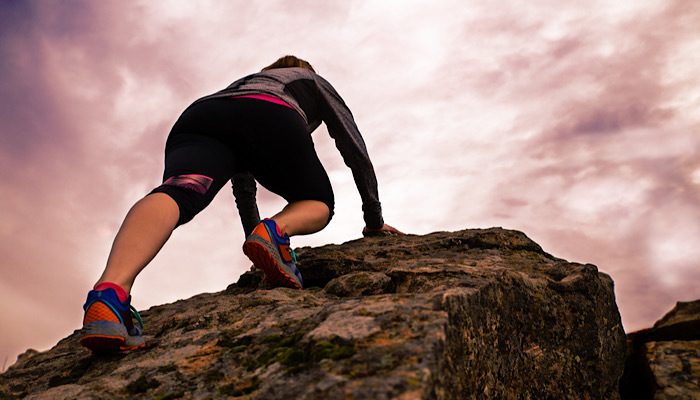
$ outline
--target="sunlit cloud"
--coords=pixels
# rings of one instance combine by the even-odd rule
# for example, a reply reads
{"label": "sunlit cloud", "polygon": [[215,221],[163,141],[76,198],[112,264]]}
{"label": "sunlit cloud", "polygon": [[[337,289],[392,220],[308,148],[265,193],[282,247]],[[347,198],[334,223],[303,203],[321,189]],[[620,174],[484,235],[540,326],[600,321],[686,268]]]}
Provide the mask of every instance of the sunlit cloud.
{"label": "sunlit cloud", "polygon": [[[596,265],[615,279],[617,300],[626,330],[648,327],[677,301],[700,298],[697,243],[700,239],[700,136],[700,55],[700,3],[675,0],[570,3],[505,1],[500,3],[413,0],[398,7],[391,1],[328,2],[308,0],[299,2],[135,1],[128,7],[117,1],[89,2],[30,1],[5,3],[0,17],[0,101],[0,167],[7,173],[0,183],[0,251],[3,256],[3,278],[0,287],[2,354],[15,355],[28,347],[46,348],[80,325],[84,296],[101,272],[113,238],[129,206],[161,182],[164,140],[181,111],[195,99],[221,89],[240,76],[257,71],[284,53],[306,57],[336,87],[353,111],[375,165],[386,222],[411,233],[493,226],[522,230],[555,256]],[[157,259],[142,273],[134,288],[134,303],[139,309],[227,286],[250,266],[239,249],[243,234],[229,188],[225,187],[210,207],[190,223],[178,229]],[[319,234],[294,238],[293,246],[315,245],[357,239],[363,226],[360,201],[351,175],[323,127],[312,138],[334,185],[337,212],[328,228]],[[271,216],[285,203],[261,187],[258,198],[262,216]],[[55,317],[18,332],[24,318],[41,312]]]}

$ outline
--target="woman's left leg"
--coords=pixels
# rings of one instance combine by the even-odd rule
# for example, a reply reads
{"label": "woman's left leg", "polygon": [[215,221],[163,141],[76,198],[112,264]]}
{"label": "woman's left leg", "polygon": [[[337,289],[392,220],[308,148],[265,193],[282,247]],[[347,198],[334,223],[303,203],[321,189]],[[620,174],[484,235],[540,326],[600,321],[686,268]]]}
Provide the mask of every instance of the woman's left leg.
{"label": "woman's left leg", "polygon": [[104,272],[96,284],[110,282],[120,286],[129,294],[136,277],[141,271],[155,256],[166,242],[175,228],[180,215],[177,203],[171,197],[164,193],[151,193],[137,202],[128,213],[113,243]]}
{"label": "woman's left leg", "polygon": [[[158,253],[176,227],[187,222],[208,205],[217,193],[233,174],[235,158],[231,150],[219,140],[198,134],[210,130],[206,123],[211,121],[210,103],[203,102],[186,110],[173,128],[166,145],[164,180],[162,184],[134,205],[127,215],[114,241],[104,272],[88,295],[85,303],[81,344],[95,353],[144,347],[145,342],[140,329],[133,324],[132,315],[143,328],[142,320],[130,303],[130,291],[136,277]],[[193,125],[187,126],[180,121],[193,121]]]}
{"label": "woman's left leg", "polygon": [[104,272],[95,285],[95,287],[104,282],[110,282],[121,286],[128,296],[136,277],[156,255],[167,241],[176,227],[187,222],[207,206],[232,174],[233,154],[224,144],[214,139],[198,135],[185,135],[172,136],[166,149],[164,181],[162,185],[156,188],[148,195],[137,202],[128,213],[114,241]]}

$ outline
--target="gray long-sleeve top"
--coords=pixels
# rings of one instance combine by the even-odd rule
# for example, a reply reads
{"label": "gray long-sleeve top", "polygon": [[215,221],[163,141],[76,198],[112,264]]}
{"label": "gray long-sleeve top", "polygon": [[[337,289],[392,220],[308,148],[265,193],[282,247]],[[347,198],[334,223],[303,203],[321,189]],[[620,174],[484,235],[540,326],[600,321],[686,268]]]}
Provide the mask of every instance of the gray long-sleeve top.
{"label": "gray long-sleeve top", "polygon": [[[346,165],[350,168],[362,200],[362,208],[366,227],[377,229],[383,227],[383,219],[378,193],[376,176],[363,139],[349,109],[332,85],[322,77],[307,69],[301,68],[279,68],[249,75],[236,81],[220,92],[204,97],[198,101],[207,99],[256,94],[265,94],[274,96],[284,101],[294,108],[306,120],[309,135],[324,121],[329,133],[334,140]],[[250,174],[237,174],[233,180],[233,190],[246,235],[250,233],[259,220],[257,206],[255,202],[255,182]]]}

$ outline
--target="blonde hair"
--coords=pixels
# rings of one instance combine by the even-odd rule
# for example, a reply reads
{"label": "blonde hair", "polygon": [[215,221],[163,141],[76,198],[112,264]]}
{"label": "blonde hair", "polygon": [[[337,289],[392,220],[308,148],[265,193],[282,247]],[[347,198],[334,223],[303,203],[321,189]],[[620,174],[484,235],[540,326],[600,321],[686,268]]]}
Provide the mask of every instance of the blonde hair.
{"label": "blonde hair", "polygon": [[270,65],[262,69],[261,71],[265,71],[273,69],[282,68],[288,68],[295,67],[304,68],[315,72],[314,68],[307,61],[303,60],[291,55],[287,55],[280,58],[276,61]]}

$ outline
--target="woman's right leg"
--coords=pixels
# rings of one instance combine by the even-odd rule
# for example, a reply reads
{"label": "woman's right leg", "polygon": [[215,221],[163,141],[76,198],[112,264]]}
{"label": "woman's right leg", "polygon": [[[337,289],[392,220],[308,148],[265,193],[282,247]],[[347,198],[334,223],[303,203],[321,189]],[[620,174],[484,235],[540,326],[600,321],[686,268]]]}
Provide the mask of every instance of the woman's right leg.
{"label": "woman's right leg", "polygon": [[334,202],[332,189],[326,172],[316,154],[306,123],[300,115],[292,109],[258,100],[238,99],[239,106],[246,109],[245,114],[250,122],[242,127],[242,140],[249,156],[244,158],[246,167],[260,184],[272,192],[281,196],[289,203],[269,220],[262,221],[248,237],[243,247],[245,253],[257,267],[264,271],[266,280],[273,285],[301,289],[303,285],[303,279],[296,265],[296,256],[290,246],[290,236],[314,233],[324,228],[330,220]]}
{"label": "woman's right leg", "polygon": [[282,232],[286,232],[289,236],[310,234],[317,232],[324,228],[327,224],[330,216],[330,211],[327,205],[323,202],[315,200],[301,200],[292,202],[286,206],[278,213],[271,218],[276,222]]}
{"label": "woman's right leg", "polygon": [[314,145],[305,122],[297,112],[287,107],[251,99],[237,99],[246,110],[245,114],[252,122],[241,127],[241,131],[245,133],[243,139],[248,156],[245,160],[245,164],[259,183],[268,190],[283,197],[289,203],[281,211],[272,217],[282,231],[290,236],[315,233],[324,228],[328,223],[333,213],[334,199],[332,188],[327,174],[315,151]]}

